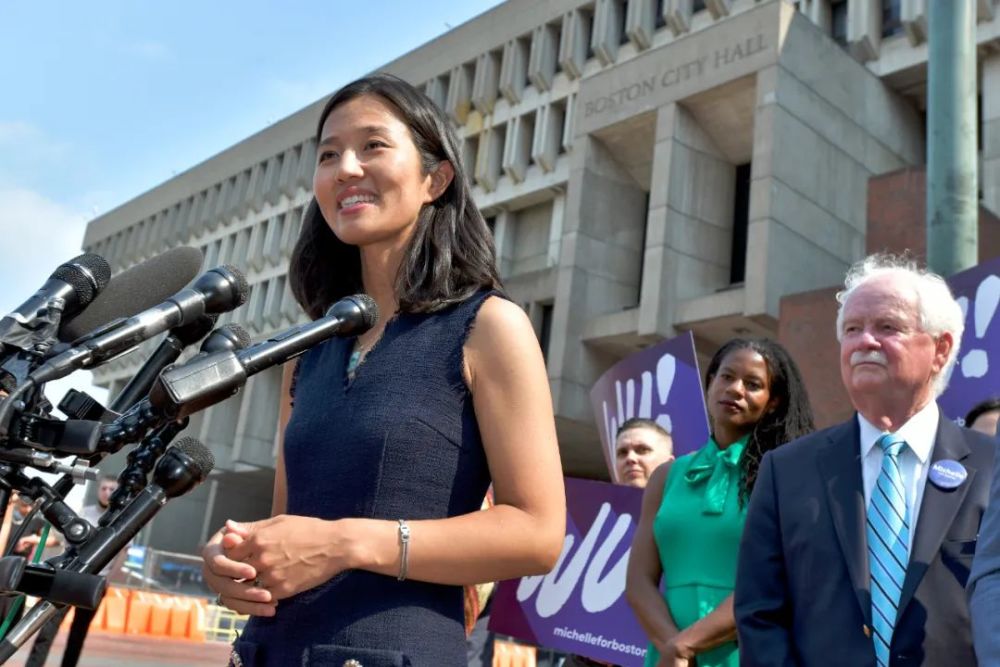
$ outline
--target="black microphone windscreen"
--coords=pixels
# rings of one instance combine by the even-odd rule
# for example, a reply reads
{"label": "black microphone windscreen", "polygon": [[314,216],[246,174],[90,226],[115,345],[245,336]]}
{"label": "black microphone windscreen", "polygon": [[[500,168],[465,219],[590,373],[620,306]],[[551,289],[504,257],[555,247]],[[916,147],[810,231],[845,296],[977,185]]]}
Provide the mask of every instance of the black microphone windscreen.
{"label": "black microphone windscreen", "polygon": [[228,338],[233,341],[237,349],[244,349],[250,346],[252,339],[248,332],[241,326],[235,323],[231,323],[221,328],[226,334]]}
{"label": "black microphone windscreen", "polygon": [[197,467],[201,477],[206,477],[214,467],[215,461],[214,457],[210,450],[206,447],[198,440],[192,437],[184,437],[177,442],[172,446],[189,457]]}
{"label": "black microphone windscreen", "polygon": [[249,284],[243,272],[233,265],[226,264],[218,268],[228,271],[230,279],[236,283],[236,305],[231,309],[234,309],[244,304],[249,296],[250,288]]}
{"label": "black microphone windscreen", "polygon": [[59,332],[60,341],[70,342],[114,320],[130,317],[159,304],[187,286],[199,273],[203,259],[202,251],[189,247],[177,247],[162,253],[115,276],[101,293],[89,306],[76,316],[62,323]]}
{"label": "black microphone windscreen", "polygon": [[376,324],[379,314],[377,305],[373,298],[368,295],[363,293],[359,293],[354,295],[350,298],[356,301],[360,307],[363,313],[365,329],[370,329]]}
{"label": "black microphone windscreen", "polygon": [[72,286],[77,298],[78,307],[83,307],[91,303],[94,299],[106,286],[110,278],[111,269],[107,261],[101,256],[91,253],[84,253],[61,265],[52,273],[51,278],[64,282]]}
{"label": "black microphone windscreen", "polygon": [[217,314],[203,314],[188,324],[176,328],[171,331],[171,335],[175,337],[182,345],[187,346],[194,344],[209,334],[213,329],[218,318]]}

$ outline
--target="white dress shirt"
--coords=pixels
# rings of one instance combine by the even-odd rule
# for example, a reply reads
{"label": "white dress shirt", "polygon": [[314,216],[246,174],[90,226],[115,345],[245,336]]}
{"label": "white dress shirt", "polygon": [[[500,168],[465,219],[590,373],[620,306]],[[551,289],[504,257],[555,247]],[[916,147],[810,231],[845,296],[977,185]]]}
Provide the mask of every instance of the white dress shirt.
{"label": "white dress shirt", "polygon": [[[940,414],[936,401],[932,400],[894,433],[907,442],[898,457],[899,465],[905,489],[909,520],[909,548],[911,552],[929,467],[929,462],[938,429]],[[858,412],[864,495],[866,510],[871,499],[871,493],[881,471],[883,450],[875,444],[885,432],[879,429]]]}

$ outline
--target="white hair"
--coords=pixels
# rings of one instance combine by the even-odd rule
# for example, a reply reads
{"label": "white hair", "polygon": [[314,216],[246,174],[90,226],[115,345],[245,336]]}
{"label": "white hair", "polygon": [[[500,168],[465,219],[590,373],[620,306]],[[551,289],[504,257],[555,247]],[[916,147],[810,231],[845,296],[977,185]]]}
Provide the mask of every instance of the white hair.
{"label": "white hair", "polygon": [[945,389],[952,369],[956,362],[964,329],[964,315],[961,308],[944,279],[935,273],[919,268],[913,259],[885,253],[878,253],[869,256],[853,265],[846,274],[843,290],[835,295],[839,304],[836,325],[837,341],[842,339],[844,310],[845,304],[857,288],[874,278],[886,275],[896,275],[905,279],[916,291],[919,322],[922,331],[936,337],[946,333],[951,335],[953,342],[949,355],[943,367],[934,380],[935,396],[939,396]]}

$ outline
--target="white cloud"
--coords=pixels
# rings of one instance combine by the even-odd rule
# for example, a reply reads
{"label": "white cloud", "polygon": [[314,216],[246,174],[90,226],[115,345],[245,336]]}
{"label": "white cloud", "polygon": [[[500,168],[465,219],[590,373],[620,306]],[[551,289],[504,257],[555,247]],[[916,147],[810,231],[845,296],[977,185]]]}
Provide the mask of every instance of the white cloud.
{"label": "white cloud", "polygon": [[36,192],[22,188],[0,186],[0,238],[7,239],[6,243],[0,244],[0,313],[8,312],[22,302],[39,287],[57,266],[80,252],[88,212],[74,210],[51,200]]}
{"label": "white cloud", "polygon": [[147,60],[161,62],[169,61],[173,59],[173,53],[165,43],[151,40],[144,40],[124,44],[121,48],[126,55],[137,57]]}
{"label": "white cloud", "polygon": [[11,143],[15,144],[26,141],[37,141],[42,135],[41,131],[34,125],[21,121],[0,121],[0,143],[6,144]]}
{"label": "white cloud", "polygon": [[0,190],[6,185],[28,182],[34,177],[44,177],[54,165],[62,164],[63,160],[70,151],[69,144],[54,139],[34,124],[18,120],[0,120]]}

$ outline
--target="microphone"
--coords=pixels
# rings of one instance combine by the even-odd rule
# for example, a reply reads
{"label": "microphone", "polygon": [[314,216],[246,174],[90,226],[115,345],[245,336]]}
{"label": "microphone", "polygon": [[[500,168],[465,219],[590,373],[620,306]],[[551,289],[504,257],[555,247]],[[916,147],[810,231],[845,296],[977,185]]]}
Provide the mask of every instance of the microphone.
{"label": "microphone", "polygon": [[[110,525],[99,529],[78,549],[74,558],[65,564],[64,570],[81,574],[96,574],[114,558],[169,499],[184,494],[205,479],[214,466],[214,457],[206,447],[193,438],[184,438],[166,451],[154,470],[154,483],[143,490]],[[12,628],[0,643],[0,665],[7,660],[64,605],[42,600],[28,611],[17,625]]]}
{"label": "microphone", "polygon": [[126,319],[115,321],[75,341],[71,348],[46,360],[30,374],[29,380],[36,385],[63,377],[76,370],[91,368],[166,330],[187,324],[204,314],[213,314],[233,310],[245,302],[249,287],[243,274],[235,267],[224,265],[204,273],[189,287],[180,291],[162,303]]}
{"label": "microphone", "polygon": [[60,265],[31,297],[6,316],[0,319],[0,343],[26,351],[45,352],[57,339],[56,335],[62,319],[75,315],[91,303],[108,283],[111,270],[107,262],[99,255],[87,253],[78,256]]}
{"label": "microphone", "polygon": [[[178,359],[181,349],[189,343],[174,345],[172,335],[166,339],[114,401],[111,408],[114,412],[121,413],[146,396],[163,369]],[[251,344],[251,338],[244,328],[237,324],[231,323],[213,331],[202,343],[200,350],[193,358],[201,358],[213,352],[242,350]],[[180,329],[192,328],[207,321],[209,330],[217,317],[214,315],[203,315],[198,321]],[[199,332],[192,342],[201,338],[205,335]],[[159,351],[165,347],[170,353]]]}
{"label": "microphone", "polygon": [[229,351],[237,351],[249,347],[252,341],[248,332],[240,324],[231,323],[213,331],[202,343],[198,357],[218,352]]}
{"label": "microphone", "polygon": [[360,294],[342,299],[331,306],[323,318],[287,330],[263,342],[239,351],[223,351],[195,358],[186,364],[166,369],[150,390],[148,410],[149,416],[168,415],[172,419],[180,419],[228,398],[237,392],[249,377],[267,368],[284,363],[302,354],[317,344],[334,336],[353,336],[363,333],[372,327],[378,319],[377,305],[368,295]]}
{"label": "microphone", "polygon": [[153,475],[153,483],[145,487],[121,512],[108,526],[98,529],[94,535],[77,548],[77,554],[64,569],[79,573],[98,574],[114,557],[160,509],[170,499],[185,494],[204,480],[215,465],[213,454],[196,438],[185,437],[167,449],[156,465]]}
{"label": "microphone", "polygon": [[163,368],[175,362],[186,347],[204,338],[212,329],[217,319],[217,315],[203,314],[190,323],[174,329],[167,335],[109,406],[110,411],[120,413],[145,396]]}
{"label": "microphone", "polygon": [[103,291],[84,309],[73,317],[67,318],[65,312],[59,328],[59,340],[66,342],[71,342],[118,319],[130,317],[158,304],[184,288],[199,275],[204,258],[200,250],[190,247],[177,247],[169,250],[134,266],[114,276]]}

